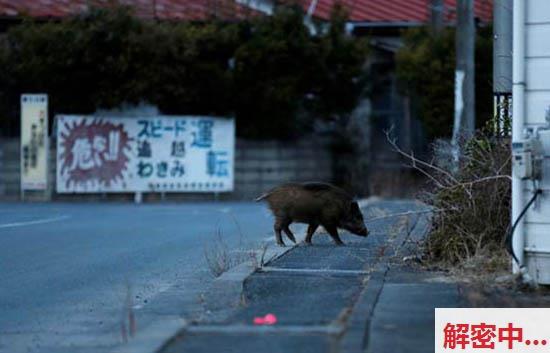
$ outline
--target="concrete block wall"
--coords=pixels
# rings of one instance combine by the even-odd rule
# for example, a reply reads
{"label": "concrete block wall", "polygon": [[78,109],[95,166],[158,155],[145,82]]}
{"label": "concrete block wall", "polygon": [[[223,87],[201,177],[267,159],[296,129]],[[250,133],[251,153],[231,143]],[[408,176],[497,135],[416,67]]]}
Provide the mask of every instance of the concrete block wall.
{"label": "concrete block wall", "polygon": [[240,198],[251,199],[274,187],[283,182],[322,181],[332,181],[332,158],[330,149],[327,143],[310,139],[295,142],[256,142],[240,140],[237,141],[235,161],[235,192]]}
{"label": "concrete block wall", "polygon": [[3,199],[14,200],[20,198],[20,145],[18,139],[10,139],[8,140],[4,139],[0,141],[0,197]]}
{"label": "concrete block wall", "polygon": [[[212,200],[216,199],[237,200],[251,200],[273,187],[285,182],[318,181],[331,181],[333,177],[332,155],[328,142],[313,138],[308,138],[293,142],[265,141],[253,141],[237,140],[235,155],[235,188],[233,193],[208,194],[170,193],[163,194],[155,193],[148,193],[142,196],[144,201],[159,201]],[[20,199],[20,148],[18,139],[2,139],[0,143],[0,200],[16,201]],[[40,201],[49,199],[67,201],[98,201],[102,200],[129,201],[134,200],[134,195],[126,193],[110,194],[55,194],[55,187],[56,157],[55,144],[52,140],[50,147],[49,189],[45,192],[26,192],[25,198],[29,200]]]}

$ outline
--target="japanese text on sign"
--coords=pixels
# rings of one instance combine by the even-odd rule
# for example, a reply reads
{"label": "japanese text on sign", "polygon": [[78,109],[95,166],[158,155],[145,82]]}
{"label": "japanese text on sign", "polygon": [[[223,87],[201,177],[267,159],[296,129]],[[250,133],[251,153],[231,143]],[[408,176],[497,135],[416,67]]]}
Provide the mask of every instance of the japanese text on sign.
{"label": "japanese text on sign", "polygon": [[21,96],[21,186],[22,190],[45,190],[47,185],[48,134],[48,96],[44,94],[25,94]]}
{"label": "japanese text on sign", "polygon": [[163,117],[141,118],[100,118],[76,116],[59,116],[58,122],[57,192],[72,192],[173,191],[210,192],[229,191],[233,189],[234,122],[229,119],[219,119],[208,117]]}
{"label": "japanese text on sign", "polygon": [[550,314],[550,309],[543,308],[539,309],[527,308],[494,309],[484,308],[444,309],[437,308],[435,312],[435,352],[484,352],[488,351],[495,352],[537,352],[543,350],[550,342],[550,324],[547,319]]}

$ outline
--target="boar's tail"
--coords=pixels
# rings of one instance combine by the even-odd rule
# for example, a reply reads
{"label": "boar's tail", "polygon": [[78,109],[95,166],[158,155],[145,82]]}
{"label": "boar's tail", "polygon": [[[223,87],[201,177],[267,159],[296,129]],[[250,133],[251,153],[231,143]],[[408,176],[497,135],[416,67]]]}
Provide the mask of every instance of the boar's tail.
{"label": "boar's tail", "polygon": [[265,193],[255,199],[254,201],[257,202],[261,201],[268,197],[271,193],[272,192],[267,192],[269,193]]}

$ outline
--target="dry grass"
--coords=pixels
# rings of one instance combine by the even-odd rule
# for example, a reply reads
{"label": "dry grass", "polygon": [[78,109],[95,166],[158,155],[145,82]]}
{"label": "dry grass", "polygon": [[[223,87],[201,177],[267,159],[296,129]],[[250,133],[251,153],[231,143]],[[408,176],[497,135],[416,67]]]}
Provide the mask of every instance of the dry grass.
{"label": "dry grass", "polygon": [[121,339],[123,343],[127,343],[130,338],[135,336],[137,329],[137,323],[134,308],[132,292],[130,283],[128,281],[126,284],[126,295],[123,308],[122,313],[120,320],[120,331]]}
{"label": "dry grass", "polygon": [[232,268],[248,261],[253,268],[262,268],[266,262],[265,256],[268,248],[268,244],[255,245],[250,243],[246,243],[242,241],[243,237],[240,237],[237,249],[231,250],[230,248],[223,238],[221,231],[217,230],[215,239],[208,245],[204,249],[204,256],[208,267],[211,273],[214,277],[218,277]]}
{"label": "dry grass", "polygon": [[215,239],[208,245],[204,249],[204,255],[208,268],[214,277],[218,277],[225,272],[247,260],[243,253],[239,252],[230,251],[229,247],[223,238],[221,231],[217,230]]}
{"label": "dry grass", "polygon": [[[422,161],[400,149],[388,132],[388,140],[395,150],[410,160],[412,166],[426,176],[430,181],[429,186],[420,196],[421,200],[433,208],[431,230],[424,245],[425,257],[433,264],[461,273],[498,273],[509,268],[510,258],[505,250],[505,238],[510,225],[511,193],[511,165],[509,140],[492,138],[480,133],[470,140],[462,142],[460,148],[462,152],[457,169],[453,168],[453,164]],[[440,152],[436,150],[434,156]]]}

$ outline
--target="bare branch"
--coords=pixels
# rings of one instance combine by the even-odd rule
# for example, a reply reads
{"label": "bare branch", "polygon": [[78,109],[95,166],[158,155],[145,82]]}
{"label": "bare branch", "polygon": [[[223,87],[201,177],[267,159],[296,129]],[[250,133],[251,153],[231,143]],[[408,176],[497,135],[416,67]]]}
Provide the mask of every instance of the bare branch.
{"label": "bare branch", "polygon": [[[405,157],[411,160],[412,164],[412,167],[422,172],[426,175],[426,174],[430,174],[421,169],[418,165],[422,165],[423,166],[434,170],[445,176],[455,183],[459,182],[452,175],[452,174],[438,167],[433,164],[428,163],[414,157],[414,155],[407,153],[400,149],[396,142],[396,139],[391,136],[394,128],[393,125],[390,129],[385,131],[385,134],[388,142],[396,152]],[[434,176],[430,176],[430,179],[436,181]],[[437,181],[437,184],[441,185],[441,182]]]}
{"label": "bare branch", "polygon": [[493,180],[500,179],[506,179],[510,181],[512,180],[512,177],[508,175],[494,175],[496,176],[491,176],[485,177],[468,182],[459,183],[451,187],[459,187],[470,186],[474,184]]}

